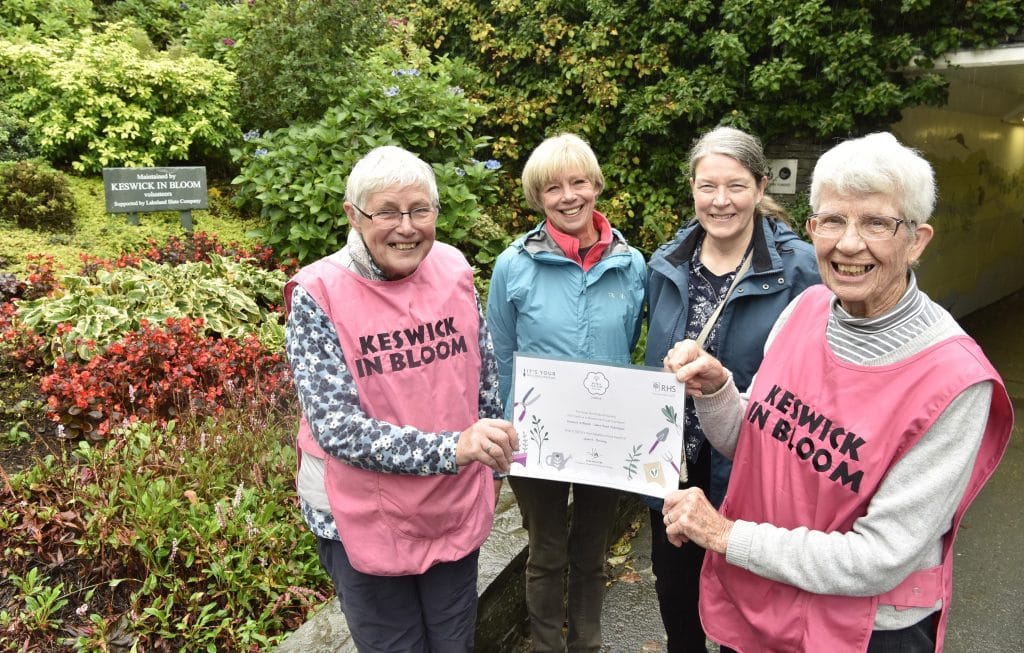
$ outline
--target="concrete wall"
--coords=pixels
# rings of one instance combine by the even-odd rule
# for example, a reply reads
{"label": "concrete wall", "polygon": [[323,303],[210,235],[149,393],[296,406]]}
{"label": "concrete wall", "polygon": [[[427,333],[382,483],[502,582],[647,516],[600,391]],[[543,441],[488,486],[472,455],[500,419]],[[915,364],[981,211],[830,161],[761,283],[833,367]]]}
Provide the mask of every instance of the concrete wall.
{"label": "concrete wall", "polygon": [[[901,121],[890,128],[900,141],[921,151],[935,169],[939,196],[932,222],[936,233],[917,270],[920,285],[930,296],[959,318],[1024,288],[1024,125],[1012,125],[999,119],[968,110],[985,106],[980,94],[998,92],[982,87],[952,82],[949,105],[942,108],[917,108],[906,110]],[[810,183],[810,176],[818,156],[837,141],[824,142],[792,140],[765,144],[768,158],[798,159],[797,193],[806,193]],[[779,199],[790,200],[794,197],[775,193]]]}
{"label": "concrete wall", "polygon": [[[903,120],[892,127],[892,131],[901,141],[918,149],[932,164],[936,172],[939,197],[932,223],[936,233],[922,259],[918,272],[921,287],[956,317],[960,317],[992,303],[1024,287],[1024,126],[1011,125],[995,118],[957,111],[955,102],[941,109],[917,108],[905,111]],[[962,97],[968,89],[951,88],[951,98]]]}

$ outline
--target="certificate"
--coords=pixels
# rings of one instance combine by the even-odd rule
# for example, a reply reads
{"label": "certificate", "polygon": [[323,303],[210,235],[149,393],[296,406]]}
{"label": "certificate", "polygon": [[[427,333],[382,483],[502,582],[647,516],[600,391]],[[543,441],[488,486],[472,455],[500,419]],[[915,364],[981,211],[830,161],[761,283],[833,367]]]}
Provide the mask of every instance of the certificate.
{"label": "certificate", "polygon": [[681,463],[685,390],[671,373],[657,369],[564,360],[516,353],[514,361],[512,421],[518,431],[520,449],[513,458],[510,475],[597,485],[662,498],[677,487],[681,477],[685,480],[685,464]]}

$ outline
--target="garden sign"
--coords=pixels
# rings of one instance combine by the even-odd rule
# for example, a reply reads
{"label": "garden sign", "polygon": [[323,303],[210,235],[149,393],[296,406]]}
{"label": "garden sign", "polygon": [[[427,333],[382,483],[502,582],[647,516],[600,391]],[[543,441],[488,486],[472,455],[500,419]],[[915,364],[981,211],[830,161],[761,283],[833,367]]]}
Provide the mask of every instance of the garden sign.
{"label": "garden sign", "polygon": [[103,168],[103,176],[106,210],[110,213],[127,213],[128,224],[138,225],[138,212],[179,211],[181,223],[186,232],[192,233],[191,210],[208,208],[207,180],[205,167],[155,167],[151,168]]}

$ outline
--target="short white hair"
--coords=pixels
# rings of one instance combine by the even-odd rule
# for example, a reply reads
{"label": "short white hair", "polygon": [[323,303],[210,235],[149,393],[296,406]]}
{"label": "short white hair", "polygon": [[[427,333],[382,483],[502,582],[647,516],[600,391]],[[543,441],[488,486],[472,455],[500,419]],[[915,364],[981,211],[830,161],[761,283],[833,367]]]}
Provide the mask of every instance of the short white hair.
{"label": "short white hair", "polygon": [[416,186],[427,192],[434,207],[440,208],[436,179],[431,166],[409,151],[397,146],[381,146],[370,151],[357,162],[348,176],[345,199],[358,207],[363,207],[371,195],[394,186],[403,187]]}
{"label": "short white hair", "polygon": [[900,143],[890,132],[880,132],[842,142],[824,153],[817,162],[813,172],[810,193],[811,211],[818,212],[822,193],[828,190],[843,196],[880,194],[890,196],[900,211],[902,218],[918,224],[926,223],[932,215],[936,200],[936,186],[933,168],[919,152]]}

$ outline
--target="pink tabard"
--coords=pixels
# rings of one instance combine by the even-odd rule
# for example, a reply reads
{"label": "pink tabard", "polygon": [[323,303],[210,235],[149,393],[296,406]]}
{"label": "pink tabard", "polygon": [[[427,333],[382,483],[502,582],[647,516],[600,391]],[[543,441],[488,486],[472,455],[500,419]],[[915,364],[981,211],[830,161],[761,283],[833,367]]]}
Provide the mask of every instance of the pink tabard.
{"label": "pink tabard", "polygon": [[[289,284],[299,283],[329,316],[338,334],[347,365],[357,385],[361,407],[368,416],[402,426],[410,425],[424,431],[462,431],[480,418],[478,405],[481,362],[478,343],[479,319],[472,282],[472,270],[457,249],[437,242],[413,274],[397,281],[370,281],[342,267],[330,256],[302,269]],[[461,559],[479,547],[490,532],[494,507],[493,482],[489,468],[475,462],[461,469],[458,475],[421,476],[364,471],[325,454],[315,441],[304,418],[300,424],[298,449],[325,460],[325,484],[335,523],[352,565],[360,572],[377,575],[421,574],[436,563]],[[376,443],[386,450],[389,445],[381,439]]]}
{"label": "pink tabard", "polygon": [[727,563],[724,556],[709,552],[702,571],[700,607],[702,620],[709,637],[743,653],[795,651],[866,651],[878,604],[929,608],[942,598],[944,607],[938,634],[937,650],[941,650],[952,587],[952,542],[963,513],[994,470],[1008,442],[1013,417],[1008,398],[998,376],[975,343],[966,336],[947,339],[899,363],[871,368],[843,362],[830,351],[824,338],[831,294],[824,286],[808,289],[769,349],[757,375],[737,445],[730,486],[721,510],[727,517],[786,528],[806,527],[825,532],[846,532],[865,513],[870,500],[893,464],[921,437],[956,396],[971,385],[989,379],[995,386],[989,421],[968,488],[944,540],[942,565],[912,574],[884,596],[862,597],[811,594],[788,584],[768,580]]}

